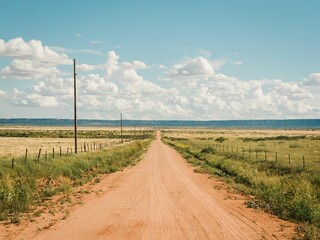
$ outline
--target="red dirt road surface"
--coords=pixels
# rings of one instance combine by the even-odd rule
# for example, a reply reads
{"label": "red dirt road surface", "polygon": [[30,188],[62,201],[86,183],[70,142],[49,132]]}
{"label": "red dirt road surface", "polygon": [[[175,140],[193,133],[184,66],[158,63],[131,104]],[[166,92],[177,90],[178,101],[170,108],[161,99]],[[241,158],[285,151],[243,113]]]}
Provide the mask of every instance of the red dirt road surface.
{"label": "red dirt road surface", "polygon": [[286,222],[266,213],[245,207],[244,203],[248,198],[213,187],[217,180],[209,179],[207,175],[197,174],[176,151],[161,142],[159,132],[142,160],[135,166],[118,173],[108,175],[97,185],[103,190],[100,195],[89,198],[83,205],[78,207],[64,220],[60,220],[48,229],[38,230],[32,224],[17,234],[9,235],[8,239],[44,239],[48,240],[83,239],[175,239],[229,239],[233,240],[244,239],[290,239],[294,231],[294,224]]}

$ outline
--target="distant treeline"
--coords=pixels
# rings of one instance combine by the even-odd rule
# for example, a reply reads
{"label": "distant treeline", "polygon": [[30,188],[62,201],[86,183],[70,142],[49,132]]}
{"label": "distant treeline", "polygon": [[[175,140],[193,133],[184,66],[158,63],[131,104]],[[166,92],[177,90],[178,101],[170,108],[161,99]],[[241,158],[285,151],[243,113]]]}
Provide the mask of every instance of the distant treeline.
{"label": "distant treeline", "polygon": [[[220,120],[204,121],[200,121],[172,120],[123,120],[123,125],[132,127],[136,126],[137,128],[142,127],[196,127],[229,128],[266,128],[289,129],[311,129],[320,128],[320,119],[289,119],[285,120]],[[17,118],[13,119],[0,119],[0,125],[12,125],[35,126],[73,126],[73,119],[39,119]],[[120,120],[96,120],[80,119],[78,122],[79,126],[90,126],[97,127],[101,126],[110,127],[120,126]]]}

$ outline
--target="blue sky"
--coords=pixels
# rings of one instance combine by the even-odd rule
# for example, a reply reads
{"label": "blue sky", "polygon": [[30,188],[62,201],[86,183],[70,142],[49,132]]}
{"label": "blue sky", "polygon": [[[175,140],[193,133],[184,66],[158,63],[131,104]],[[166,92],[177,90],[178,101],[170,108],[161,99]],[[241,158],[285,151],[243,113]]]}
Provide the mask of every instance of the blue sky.
{"label": "blue sky", "polygon": [[320,80],[320,33],[318,29],[320,18],[318,12],[320,1],[272,1],[235,0],[205,1],[148,1],[144,0],[128,1],[36,1],[0,0],[0,96],[1,118],[22,117],[45,117],[72,118],[72,59],[76,57],[79,67],[78,73],[79,89],[79,118],[117,119],[120,111],[128,118],[143,119],[215,119],[320,118]]}

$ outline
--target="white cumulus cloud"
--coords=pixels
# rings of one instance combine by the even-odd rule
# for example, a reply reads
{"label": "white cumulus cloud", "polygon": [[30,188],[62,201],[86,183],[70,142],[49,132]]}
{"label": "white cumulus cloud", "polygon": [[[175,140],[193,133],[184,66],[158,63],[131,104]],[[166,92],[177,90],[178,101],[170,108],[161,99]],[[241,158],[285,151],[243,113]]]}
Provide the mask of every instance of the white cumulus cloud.
{"label": "white cumulus cloud", "polygon": [[58,64],[72,64],[72,60],[68,58],[67,54],[62,53],[58,53],[48,47],[43,45],[41,41],[37,40],[32,40],[26,43],[22,38],[18,38],[12,39],[7,42],[0,38],[0,56],[6,56],[11,57],[15,59],[21,59],[39,61]]}
{"label": "white cumulus cloud", "polygon": [[310,74],[309,78],[304,79],[303,84],[309,86],[320,86],[320,73],[314,73]]}
{"label": "white cumulus cloud", "polygon": [[61,73],[57,66],[60,65],[68,65],[72,64],[72,60],[64,53],[59,53],[48,47],[43,45],[41,41],[33,40],[26,42],[21,38],[16,38],[10,40],[6,42],[2,39],[0,39],[0,56],[8,57],[12,59],[12,60],[9,66],[5,66],[1,71],[1,78],[6,79],[39,79],[49,75]]}
{"label": "white cumulus cloud", "polygon": [[174,66],[170,69],[169,74],[174,78],[184,77],[195,78],[199,78],[203,77],[205,78],[213,76],[215,73],[214,69],[208,60],[202,57],[198,57],[188,61],[186,63],[173,65]]}
{"label": "white cumulus cloud", "polygon": [[[280,79],[269,79],[241,80],[218,71],[209,60],[202,57],[195,58],[188,61],[163,68],[163,74],[159,76],[160,79],[165,77],[167,81],[159,81],[145,78],[143,72],[155,67],[159,72],[159,65],[150,65],[140,60],[128,61],[122,61],[116,51],[108,51],[105,62],[94,65],[83,63],[77,65],[78,112],[87,118],[119,118],[119,112],[125,113],[126,118],[143,119],[197,119],[201,120],[220,119],[259,119],[320,117],[320,110],[318,106],[320,101],[319,88],[320,73],[314,73],[299,82],[287,82]],[[5,92],[0,89],[0,97],[5,98],[8,103],[25,107],[33,107],[58,109],[62,107],[66,112],[72,111],[73,101],[73,74],[67,75],[60,74],[56,64],[39,61],[35,61],[22,57],[13,58],[10,65],[2,69],[2,74],[12,78],[39,79],[24,90],[18,89]]]}

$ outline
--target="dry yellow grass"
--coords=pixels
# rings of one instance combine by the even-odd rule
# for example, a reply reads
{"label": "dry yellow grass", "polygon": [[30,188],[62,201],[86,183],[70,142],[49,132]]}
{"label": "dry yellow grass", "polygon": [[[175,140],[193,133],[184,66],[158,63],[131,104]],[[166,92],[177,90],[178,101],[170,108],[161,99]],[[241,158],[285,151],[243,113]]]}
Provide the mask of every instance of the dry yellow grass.
{"label": "dry yellow grass", "polygon": [[[55,148],[55,154],[59,154],[61,146],[63,155],[67,152],[67,148],[73,148],[74,152],[74,138],[35,138],[13,137],[0,137],[0,157],[6,157],[10,158],[24,156],[27,148],[28,150],[28,156],[35,157],[38,153],[40,148],[43,155],[46,150],[48,154],[52,154],[52,149]],[[1,126],[0,129],[27,130],[73,130],[73,127],[50,127],[52,126],[45,127],[41,126],[37,127],[33,126]],[[86,143],[93,146],[95,142],[95,144],[105,144],[112,145],[119,142],[121,139],[93,139],[87,138],[83,139],[79,138],[78,141],[78,151],[80,152],[82,146]],[[119,128],[113,127],[82,127],[78,129],[81,130],[119,130]]]}
{"label": "dry yellow grass", "polygon": [[231,140],[241,138],[247,138],[245,137],[254,138],[266,137],[283,136],[302,136],[302,135],[320,137],[320,130],[300,130],[266,129],[195,129],[184,128],[182,129],[169,129],[165,130],[167,136],[186,138],[206,138],[222,136]]}
{"label": "dry yellow grass", "polygon": [[[62,149],[62,153],[66,153],[68,147],[70,148],[72,147],[74,152],[74,139],[68,138],[16,138],[0,137],[0,157],[4,157],[4,156],[9,158],[23,156],[28,148],[28,156],[36,156],[41,148],[42,153],[48,152],[48,154],[52,153],[52,149],[55,148],[55,153],[58,154],[60,150],[60,146]],[[85,143],[90,144],[93,146],[94,142],[97,144],[103,143],[102,144],[108,143],[110,145],[120,141],[117,139],[78,139],[78,151],[80,151],[80,146]]]}
{"label": "dry yellow grass", "polygon": [[[303,157],[305,160],[305,164],[310,168],[320,166],[320,152],[319,148],[320,144],[320,130],[298,130],[250,129],[169,129],[164,132],[163,136],[178,138],[183,138],[192,140],[196,143],[203,144],[220,145],[221,149],[225,148],[225,151],[233,151],[242,153],[242,150],[247,157],[250,154],[251,159],[255,159],[258,157],[260,159],[273,160],[277,159],[280,163],[288,164],[290,159],[290,165],[303,166]],[[244,138],[259,139],[274,137],[278,136],[293,137],[305,136],[306,137],[301,139],[277,140],[278,139],[273,140],[245,141]],[[220,144],[214,140],[220,137],[227,139],[227,140]],[[255,151],[261,151],[257,156]]]}

